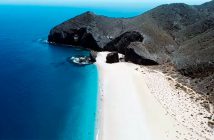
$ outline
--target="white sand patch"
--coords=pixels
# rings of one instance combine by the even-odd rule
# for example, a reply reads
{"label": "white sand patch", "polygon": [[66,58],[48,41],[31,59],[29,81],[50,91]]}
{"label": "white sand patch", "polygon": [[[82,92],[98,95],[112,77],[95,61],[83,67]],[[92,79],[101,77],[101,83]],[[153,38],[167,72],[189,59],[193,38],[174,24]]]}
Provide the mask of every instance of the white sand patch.
{"label": "white sand patch", "polygon": [[205,121],[204,117],[190,118],[191,114],[195,115],[199,112],[193,112],[194,109],[201,111],[207,115],[205,110],[192,102],[191,100],[186,100],[186,93],[176,94],[178,92],[172,88],[164,76],[156,72],[151,72],[145,68],[141,68],[136,65],[128,63],[123,63],[107,64],[105,63],[107,52],[98,53],[97,62],[96,62],[99,72],[100,95],[99,93],[99,116],[97,140],[179,140],[177,139],[198,140],[208,139],[212,136],[207,131],[205,133],[201,130],[209,129],[205,124],[195,123],[194,119],[200,119]]}

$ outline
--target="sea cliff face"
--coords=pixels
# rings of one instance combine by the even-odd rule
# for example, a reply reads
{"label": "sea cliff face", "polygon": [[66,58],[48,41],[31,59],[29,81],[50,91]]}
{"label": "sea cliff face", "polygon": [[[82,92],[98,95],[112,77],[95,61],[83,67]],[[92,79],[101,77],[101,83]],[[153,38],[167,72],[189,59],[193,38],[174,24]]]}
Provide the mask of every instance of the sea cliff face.
{"label": "sea cliff face", "polygon": [[109,51],[117,51],[125,54],[126,48],[133,49],[134,55],[154,61],[160,64],[168,62],[174,64],[178,71],[186,75],[193,76],[199,73],[210,72],[214,72],[214,13],[214,2],[213,0],[209,2],[201,5],[194,6],[183,4],[176,4],[162,5],[143,14],[132,18],[113,18],[97,15],[91,12],[87,12],[73,18],[55,27],[50,31],[49,38],[50,42],[60,43],[72,45],[79,45],[94,50],[100,51],[104,50]]}

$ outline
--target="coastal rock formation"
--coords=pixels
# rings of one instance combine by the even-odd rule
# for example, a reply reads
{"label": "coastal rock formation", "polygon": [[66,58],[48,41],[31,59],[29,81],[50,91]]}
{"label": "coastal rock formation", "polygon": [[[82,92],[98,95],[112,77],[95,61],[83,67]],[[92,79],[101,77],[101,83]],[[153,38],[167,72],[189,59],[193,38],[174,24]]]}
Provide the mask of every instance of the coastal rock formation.
{"label": "coastal rock formation", "polygon": [[115,63],[119,62],[119,56],[117,52],[111,52],[113,53],[109,53],[106,58],[106,63]]}
{"label": "coastal rock formation", "polygon": [[135,63],[135,64],[146,65],[158,65],[158,63],[153,60],[147,58],[139,55],[136,51],[137,49],[134,48],[134,47],[130,47],[126,49],[125,54],[125,61],[129,61]]}
{"label": "coastal rock formation", "polygon": [[120,53],[125,54],[126,47],[127,48],[130,44],[131,42],[135,42],[137,41],[141,42],[143,41],[143,37],[139,32],[133,31],[128,31],[130,32],[126,32],[118,37],[117,37],[105,45],[103,49],[107,51],[116,51]]}
{"label": "coastal rock formation", "polygon": [[97,54],[97,52],[93,51],[91,51],[90,54],[90,56],[89,56],[91,60],[92,63],[96,62]]}
{"label": "coastal rock formation", "polygon": [[92,62],[91,57],[87,56],[73,56],[69,58],[68,57],[68,62],[69,62],[80,65],[84,66],[85,65],[89,65],[93,63],[93,60]]}
{"label": "coastal rock formation", "polygon": [[[112,39],[121,34],[121,30],[117,30],[116,28],[120,28],[121,25],[116,26],[118,23],[119,19],[114,18],[110,18],[102,16],[95,15],[94,13],[90,12],[86,12],[69,20],[55,27],[50,31],[50,35],[53,35],[58,33],[62,35],[64,32],[68,32],[75,29],[75,30],[79,30],[79,29],[84,28],[88,31],[86,32],[92,34],[92,35],[97,42],[98,45],[101,49],[105,45]],[[58,43],[58,40],[52,39],[54,40],[49,40],[49,41]]]}
{"label": "coastal rock formation", "polygon": [[160,61],[158,56],[162,55],[160,54],[154,53],[150,52],[148,47],[142,44],[144,43],[140,42],[133,42],[125,49],[128,50],[127,52],[126,50],[126,55],[128,52],[129,50],[133,50],[136,54],[144,58],[145,58],[158,62]]}
{"label": "coastal rock formation", "polygon": [[[184,4],[177,4],[163,5],[156,8],[148,13],[153,18],[157,25],[161,27],[166,33],[172,37],[174,41],[178,46],[170,55],[172,63],[176,66],[177,70],[178,70],[187,76],[191,76],[202,75],[202,76],[206,73],[214,72],[214,67],[213,65],[214,59],[213,55],[214,51],[214,16],[213,11],[214,13],[214,0],[201,5],[196,6],[192,6]],[[168,52],[167,48],[166,49]]]}
{"label": "coastal rock formation", "polygon": [[102,50],[98,47],[97,43],[93,37],[92,34],[87,32],[86,28],[85,28],[76,29],[64,30],[60,28],[56,28],[56,29],[51,30],[49,35],[48,37],[48,41],[51,42],[62,44],[72,45],[79,46],[90,49],[97,50],[95,51],[99,51]]}
{"label": "coastal rock formation", "polygon": [[[136,45],[135,50],[144,50],[136,47],[145,47],[150,56],[156,56],[157,59],[152,59],[158,62],[156,63],[162,64],[168,62],[173,63],[178,70],[189,76],[194,75],[198,75],[201,73],[213,72],[214,70],[213,64],[214,60],[213,54],[214,50],[214,0],[201,5],[193,6],[181,3],[162,5],[136,17],[130,18],[112,18],[95,14],[91,12],[87,12],[73,18],[57,26],[50,31],[49,42],[62,43],[74,45],[78,45],[95,50],[102,50],[107,48],[108,50],[124,52],[124,48],[117,47],[124,43],[126,48],[129,43],[125,43],[121,40],[128,31],[135,31],[143,35],[143,39],[140,37],[135,40],[139,41],[143,40],[141,45]],[[76,33],[81,38],[76,42],[72,41],[72,39]],[[145,58],[145,53],[142,51],[137,53],[140,57]],[[85,36],[82,38],[82,31]]]}

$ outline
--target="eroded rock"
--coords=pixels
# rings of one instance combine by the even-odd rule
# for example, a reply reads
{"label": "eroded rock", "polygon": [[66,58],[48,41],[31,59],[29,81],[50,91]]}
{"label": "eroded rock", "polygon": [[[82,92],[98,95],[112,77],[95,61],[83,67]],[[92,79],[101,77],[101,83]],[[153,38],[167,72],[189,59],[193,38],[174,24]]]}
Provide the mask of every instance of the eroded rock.
{"label": "eroded rock", "polygon": [[101,50],[97,44],[97,43],[93,37],[91,33],[88,33],[86,28],[74,29],[64,30],[60,28],[61,29],[55,29],[51,30],[49,35],[48,37],[48,41],[54,43],[64,44],[69,45],[80,46],[85,48],[94,50],[99,51]]}
{"label": "eroded rock", "polygon": [[108,43],[104,46],[104,50],[109,51],[116,51],[120,53],[125,54],[125,53],[126,48],[130,45],[131,42],[137,42],[135,41],[141,42],[143,41],[143,37],[139,32],[133,31],[128,31],[130,32],[125,32],[125,33],[117,37]]}
{"label": "eroded rock", "polygon": [[106,58],[106,63],[115,63],[119,62],[119,56],[117,52],[111,52],[113,53],[109,53]]}
{"label": "eroded rock", "polygon": [[135,63],[135,64],[146,65],[158,65],[158,63],[153,60],[149,59],[139,55],[135,52],[134,48],[127,48],[125,54],[125,61],[129,61]]}

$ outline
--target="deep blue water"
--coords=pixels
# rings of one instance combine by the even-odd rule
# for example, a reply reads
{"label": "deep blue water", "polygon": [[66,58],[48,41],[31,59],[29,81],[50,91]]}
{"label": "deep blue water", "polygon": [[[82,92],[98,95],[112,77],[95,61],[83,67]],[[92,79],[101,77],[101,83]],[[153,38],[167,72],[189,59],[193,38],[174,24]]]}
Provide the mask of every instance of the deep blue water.
{"label": "deep blue water", "polygon": [[96,66],[92,65],[83,67],[76,66],[69,63],[65,60],[70,56],[75,55],[88,55],[87,51],[61,46],[52,46],[40,41],[46,39],[49,31],[52,27],[68,19],[85,11],[90,10],[98,13],[116,17],[121,16],[125,17],[139,14],[140,11],[135,12],[122,13],[111,10],[89,9],[82,8],[56,7],[22,6],[10,6],[2,5],[0,8],[0,140],[94,140],[97,96],[98,76]]}

